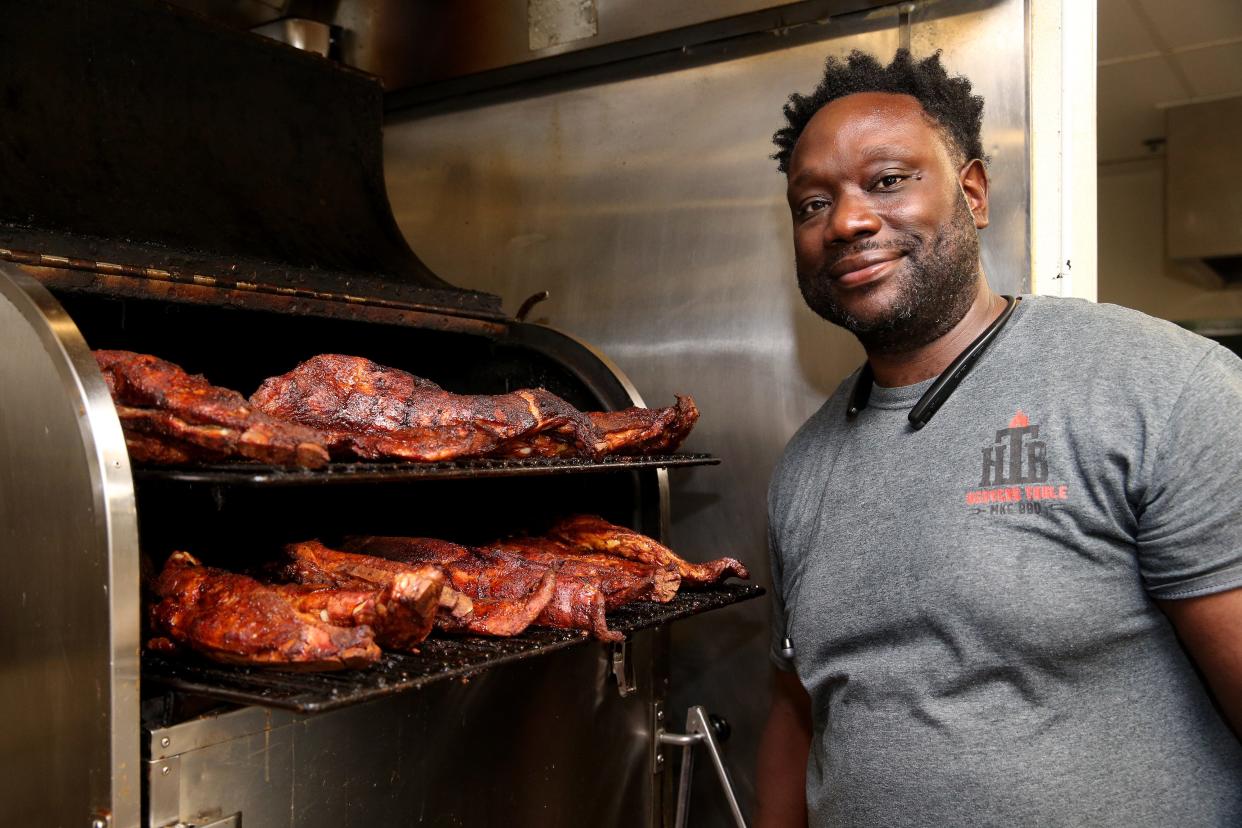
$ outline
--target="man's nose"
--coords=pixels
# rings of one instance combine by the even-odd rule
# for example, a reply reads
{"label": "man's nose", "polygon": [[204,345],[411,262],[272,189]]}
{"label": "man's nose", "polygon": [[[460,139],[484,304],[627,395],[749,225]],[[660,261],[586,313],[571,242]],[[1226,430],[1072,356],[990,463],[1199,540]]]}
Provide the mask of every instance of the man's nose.
{"label": "man's nose", "polygon": [[875,234],[880,231],[882,222],[865,193],[843,193],[835,200],[825,230],[826,234],[825,243],[849,243]]}

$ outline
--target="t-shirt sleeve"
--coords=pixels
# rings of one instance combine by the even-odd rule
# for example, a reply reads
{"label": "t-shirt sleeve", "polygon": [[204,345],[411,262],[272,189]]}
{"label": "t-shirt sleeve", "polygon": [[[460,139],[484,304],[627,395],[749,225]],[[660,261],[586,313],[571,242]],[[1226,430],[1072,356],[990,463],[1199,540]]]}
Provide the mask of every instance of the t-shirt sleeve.
{"label": "t-shirt sleeve", "polygon": [[784,600],[784,587],[781,558],[771,528],[769,528],[768,537],[769,558],[772,572],[770,641],[769,658],[776,667],[784,671],[792,672],[796,669],[793,660],[782,655],[783,641],[786,636],[787,623]]}
{"label": "t-shirt sleeve", "polygon": [[1242,360],[1219,345],[1207,351],[1180,394],[1160,440],[1138,521],[1137,541],[1140,569],[1148,592],[1156,599],[1189,598],[1242,587]]}

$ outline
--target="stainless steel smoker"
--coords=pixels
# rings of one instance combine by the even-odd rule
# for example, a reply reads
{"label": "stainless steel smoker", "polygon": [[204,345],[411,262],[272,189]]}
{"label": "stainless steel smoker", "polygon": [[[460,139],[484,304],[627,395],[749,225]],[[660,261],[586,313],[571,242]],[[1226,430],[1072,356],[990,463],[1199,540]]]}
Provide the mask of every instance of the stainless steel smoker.
{"label": "stainless steel smoker", "polygon": [[[717,741],[725,729],[694,708],[684,735],[667,726],[668,623],[758,595],[758,587],[725,587],[619,611],[609,619],[628,639],[607,647],[563,631],[536,631],[512,640],[430,639],[419,655],[388,655],[372,670],[327,674],[290,674],[143,655],[143,582],[171,551],[184,548],[221,565],[253,565],[290,540],[355,531],[438,535],[470,542],[573,511],[591,511],[659,538],[668,522],[668,476],[677,467],[715,463],[707,454],[606,461],[524,460],[432,465],[334,465],[323,471],[291,471],[256,465],[147,468],[131,466],[113,405],[89,349],[122,348],[154,353],[243,390],[317,352],[357,353],[431,378],[454,391],[488,393],[538,384],[583,408],[610,409],[643,403],[625,377],[594,349],[555,330],[505,315],[493,295],[456,289],[439,279],[410,252],[391,217],[380,172],[381,89],[373,79],[279,44],[210,25],[192,15],[154,3],[53,0],[41,4],[4,3],[0,45],[0,92],[7,116],[0,130],[0,604],[6,648],[0,694],[4,739],[6,821],[26,826],[346,826],[391,823],[659,825],[674,821],[675,750],[704,745],[726,783]],[[688,761],[679,791],[688,794]]]}

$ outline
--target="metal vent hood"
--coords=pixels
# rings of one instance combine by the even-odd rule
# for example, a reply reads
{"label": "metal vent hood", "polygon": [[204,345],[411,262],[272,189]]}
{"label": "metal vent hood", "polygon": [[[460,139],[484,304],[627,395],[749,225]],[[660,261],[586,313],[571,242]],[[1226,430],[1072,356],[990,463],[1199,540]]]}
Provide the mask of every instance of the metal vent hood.
{"label": "metal vent hood", "polygon": [[1220,287],[1242,283],[1242,188],[1232,175],[1239,139],[1242,134],[1242,96],[1174,107],[1167,110],[1166,182],[1166,253],[1188,279],[1205,286]]}

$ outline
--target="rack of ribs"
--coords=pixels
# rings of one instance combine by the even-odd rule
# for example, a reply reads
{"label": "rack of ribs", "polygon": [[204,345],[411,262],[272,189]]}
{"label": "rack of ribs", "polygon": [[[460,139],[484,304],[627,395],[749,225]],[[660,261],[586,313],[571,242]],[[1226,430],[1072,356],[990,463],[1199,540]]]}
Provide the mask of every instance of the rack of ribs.
{"label": "rack of ribs", "polygon": [[150,463],[183,463],[193,461],[216,461],[240,457],[276,464],[318,468],[330,461],[323,435],[301,425],[281,421],[254,409],[238,392],[211,385],[202,375],[191,375],[175,364],[147,355],[126,351],[98,350],[93,353],[115,402],[132,459]]}
{"label": "rack of ribs", "polygon": [[671,453],[679,447],[697,422],[699,411],[692,397],[677,395],[675,406],[653,409],[633,407],[611,412],[591,412],[589,416],[592,422],[601,432],[608,447],[606,453],[617,455],[645,455]]}
{"label": "rack of ribs", "polygon": [[560,398],[543,389],[524,389],[501,395],[459,395],[444,390],[431,381],[355,356],[322,354],[305,361],[286,374],[266,380],[250,399],[254,406],[272,416],[328,432],[335,447],[345,449],[366,460],[391,458],[430,462],[489,456],[511,441],[543,435],[548,440],[570,446],[578,455],[596,457],[606,445],[589,418]]}
{"label": "rack of ribs", "polygon": [[728,557],[697,564],[686,561],[653,539],[624,527],[611,524],[596,516],[578,515],[561,520],[547,533],[550,538],[560,541],[578,552],[595,552],[648,564],[674,567],[680,575],[682,583],[691,586],[704,586],[716,583],[732,576],[749,579],[748,569],[740,562]]}
{"label": "rack of ribs", "polygon": [[[169,558],[153,586],[159,601],[150,608],[150,623],[159,636],[150,641],[149,649],[166,651],[186,647],[221,662],[244,665],[283,666],[290,669],[323,670],[360,667],[375,662],[382,655],[367,624],[338,625],[330,622],[333,614],[326,606],[310,610],[310,603],[301,602],[280,588],[269,587],[249,577],[205,566],[188,553],[178,551]],[[343,608],[333,608],[338,617]]]}
{"label": "rack of ribs", "polygon": [[369,554],[333,550],[315,540],[285,547],[291,561],[289,572],[296,581],[306,584],[330,584],[340,587],[364,585],[383,586],[405,573],[430,568],[447,573],[449,586],[444,587],[440,613],[436,617],[436,627],[448,632],[462,632],[505,637],[521,633],[537,619],[552,599],[555,581],[546,570],[533,573],[533,577],[511,580],[495,590],[480,590],[460,575],[462,567],[448,559],[400,561]]}
{"label": "rack of ribs", "polygon": [[[605,614],[610,607],[608,589],[613,587],[612,596],[614,601],[622,595],[617,583],[602,584],[597,567],[536,560],[514,552],[493,548],[470,548],[445,541],[425,538],[365,536],[350,538],[345,545],[351,550],[409,564],[435,563],[445,569],[454,588],[479,599],[510,596],[531,589],[532,583],[548,578],[552,584],[552,593],[549,600],[534,620],[535,624],[554,628],[583,630],[604,641],[616,641],[624,638],[621,633],[608,629]],[[631,577],[631,595],[651,590],[650,578],[646,583]]]}

